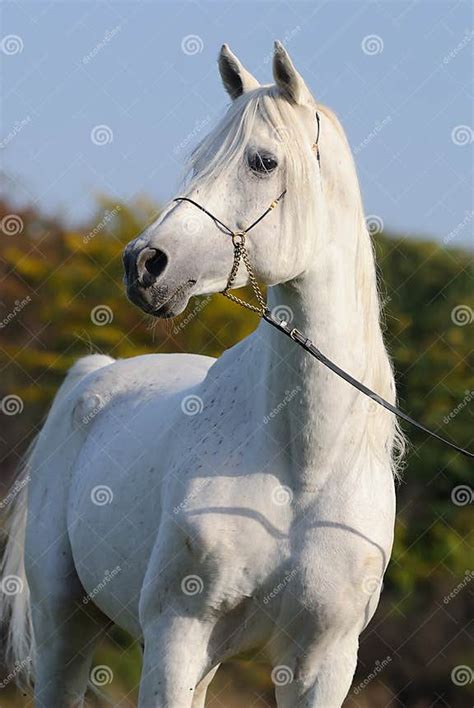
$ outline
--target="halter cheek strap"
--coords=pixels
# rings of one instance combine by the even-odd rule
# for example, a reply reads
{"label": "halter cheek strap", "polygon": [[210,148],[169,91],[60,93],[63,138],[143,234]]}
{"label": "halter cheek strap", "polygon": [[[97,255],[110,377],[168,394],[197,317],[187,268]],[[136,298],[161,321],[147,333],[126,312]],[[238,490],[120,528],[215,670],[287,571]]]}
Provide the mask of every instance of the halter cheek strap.
{"label": "halter cheek strap", "polygon": [[320,125],[320,119],[319,114],[316,110],[317,132],[316,139],[312,146],[312,148],[316,150],[316,158],[318,163],[319,169],[321,169],[320,152],[319,147]]}

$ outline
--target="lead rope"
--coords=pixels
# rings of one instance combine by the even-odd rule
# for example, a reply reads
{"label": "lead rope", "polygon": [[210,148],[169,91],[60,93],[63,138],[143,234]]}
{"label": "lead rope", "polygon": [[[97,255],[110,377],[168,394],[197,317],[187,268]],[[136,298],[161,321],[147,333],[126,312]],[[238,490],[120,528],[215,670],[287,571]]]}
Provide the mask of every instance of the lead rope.
{"label": "lead rope", "polygon": [[[255,226],[271,211],[275,208],[286,192],[286,188],[270,205],[246,230],[234,231],[216,217],[204,207],[190,198],[181,196],[173,201],[186,201],[194,205],[206,214],[231,237],[234,250],[233,263],[227,283],[222,293],[227,298],[240,306],[257,313],[268,323],[287,336],[312,356],[338,376],[384,408],[430,436],[469,458],[474,459],[474,454],[450,441],[431,430],[373,391],[339,367],[329,359],[307,338],[297,328],[290,328],[286,322],[275,318],[268,308],[252,268],[245,245],[247,233]],[[250,285],[259,305],[254,305],[234,295],[230,291],[234,284],[241,261],[243,262],[248,274]],[[320,121],[318,113],[316,113],[317,124],[318,128],[316,140],[312,147],[316,150],[316,157],[320,168],[319,136],[320,132]]]}
{"label": "lead rope", "polygon": [[474,453],[467,450],[446,439],[414,419],[396,406],[392,404],[360,382],[325,356],[313,343],[310,339],[306,338],[298,329],[289,327],[285,321],[280,321],[275,318],[270,311],[267,310],[262,316],[264,320],[286,335],[325,366],[341,378],[365,395],[395,415],[427,434],[469,458],[474,458]]}

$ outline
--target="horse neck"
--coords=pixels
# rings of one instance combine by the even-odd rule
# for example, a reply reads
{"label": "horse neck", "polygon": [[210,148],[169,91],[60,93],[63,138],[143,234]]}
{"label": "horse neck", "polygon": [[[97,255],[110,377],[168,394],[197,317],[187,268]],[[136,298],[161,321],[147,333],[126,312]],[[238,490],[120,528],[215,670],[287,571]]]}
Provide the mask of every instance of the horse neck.
{"label": "horse neck", "polygon": [[[288,284],[279,285],[269,289],[269,309],[284,306],[282,311],[291,313],[292,323],[308,337],[330,358],[368,385],[376,387],[382,395],[387,395],[386,384],[390,383],[390,367],[383,344],[378,318],[378,306],[373,258],[359,198],[351,207],[345,209],[326,207],[325,232],[318,235],[319,244],[310,266],[302,276]],[[305,476],[313,480],[314,468],[330,470],[347,450],[354,449],[354,441],[363,449],[363,436],[367,436],[367,418],[373,414],[366,399],[312,358],[298,346],[263,321],[254,336],[258,363],[255,386],[261,383],[263,419],[273,439],[283,442],[282,447],[293,468],[298,470],[298,483],[305,483]]]}

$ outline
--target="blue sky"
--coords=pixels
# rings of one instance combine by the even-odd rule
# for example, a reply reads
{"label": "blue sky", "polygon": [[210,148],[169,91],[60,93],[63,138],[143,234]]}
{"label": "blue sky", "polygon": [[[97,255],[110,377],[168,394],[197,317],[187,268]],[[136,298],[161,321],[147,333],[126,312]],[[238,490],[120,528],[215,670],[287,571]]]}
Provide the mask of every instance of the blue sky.
{"label": "blue sky", "polygon": [[73,224],[88,217],[94,211],[96,194],[103,193],[125,201],[144,193],[160,204],[176,194],[186,154],[222,114],[229,102],[218,77],[216,59],[221,43],[226,42],[261,82],[270,82],[272,41],[281,38],[317,99],[333,108],[341,119],[355,153],[367,214],[380,217],[387,228],[405,235],[427,235],[452,246],[473,243],[473,119],[472,96],[473,4],[459,1],[366,2],[333,0],[322,2],[206,2],[73,2],[13,2],[2,4],[3,72],[0,141],[3,168],[9,179],[8,191],[19,201],[33,201],[48,212],[64,214]]}

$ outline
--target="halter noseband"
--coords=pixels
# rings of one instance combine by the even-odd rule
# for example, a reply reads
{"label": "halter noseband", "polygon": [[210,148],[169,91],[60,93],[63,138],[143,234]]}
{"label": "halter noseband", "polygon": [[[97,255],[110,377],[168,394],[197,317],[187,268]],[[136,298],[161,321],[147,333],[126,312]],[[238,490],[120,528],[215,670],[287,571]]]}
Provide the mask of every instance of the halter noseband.
{"label": "halter noseband", "polygon": [[[234,250],[234,256],[233,263],[226,286],[222,292],[224,296],[242,306],[263,315],[266,310],[266,303],[259,286],[252,268],[245,245],[245,240],[247,233],[257,225],[271,211],[275,208],[286,193],[286,188],[255,221],[245,229],[234,231],[201,205],[188,197],[179,197],[172,201],[186,201],[194,205],[206,214],[231,237]],[[230,292],[234,284],[241,260],[243,261],[248,273],[250,283],[258,303],[258,307],[237,297]]]}

